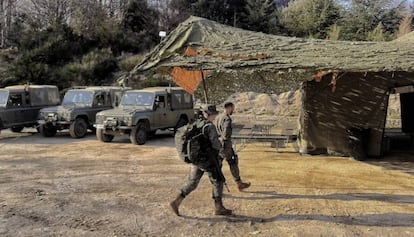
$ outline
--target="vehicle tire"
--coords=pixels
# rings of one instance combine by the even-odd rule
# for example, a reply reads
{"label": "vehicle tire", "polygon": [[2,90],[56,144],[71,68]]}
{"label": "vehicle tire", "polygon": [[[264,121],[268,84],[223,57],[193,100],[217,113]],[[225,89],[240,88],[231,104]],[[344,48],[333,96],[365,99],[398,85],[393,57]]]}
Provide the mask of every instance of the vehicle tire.
{"label": "vehicle tire", "polygon": [[174,129],[174,134],[175,134],[177,130],[183,126],[186,126],[184,125],[188,124],[188,119],[187,119],[184,117],[180,117],[180,118],[177,123]]}
{"label": "vehicle tire", "polygon": [[86,121],[82,118],[77,118],[70,126],[69,130],[71,138],[81,138],[85,137],[87,133],[88,125]]}
{"label": "vehicle tire", "polygon": [[111,142],[114,138],[114,136],[112,135],[105,134],[103,128],[102,130],[101,128],[96,130],[96,136],[99,141],[104,142]]}
{"label": "vehicle tire", "polygon": [[15,133],[19,133],[25,128],[21,126],[13,126],[15,127],[11,127],[11,131]]}
{"label": "vehicle tire", "polygon": [[142,145],[146,143],[147,137],[147,132],[146,125],[143,123],[138,123],[132,130],[130,134],[130,138],[131,142],[132,143],[136,145]]}
{"label": "vehicle tire", "polygon": [[40,127],[39,125],[39,130],[40,134],[44,137],[52,137],[56,135],[57,131],[56,127],[52,126],[48,126],[42,125]]}

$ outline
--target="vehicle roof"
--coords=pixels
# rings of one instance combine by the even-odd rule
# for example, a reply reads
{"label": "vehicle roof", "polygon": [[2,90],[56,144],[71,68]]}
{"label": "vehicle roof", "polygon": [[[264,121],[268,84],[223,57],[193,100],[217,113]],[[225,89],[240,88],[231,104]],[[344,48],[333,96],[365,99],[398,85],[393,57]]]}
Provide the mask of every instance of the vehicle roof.
{"label": "vehicle roof", "polygon": [[131,88],[120,87],[110,86],[92,86],[90,87],[80,88],[76,88],[68,90],[69,91],[94,91],[92,92],[101,91],[120,90],[126,90]]}
{"label": "vehicle roof", "polygon": [[130,92],[155,92],[153,93],[158,92],[163,92],[167,89],[172,90],[184,90],[180,87],[149,87],[147,88],[132,90],[127,91]]}
{"label": "vehicle roof", "polygon": [[17,92],[20,91],[24,91],[28,86],[29,90],[30,88],[37,89],[44,89],[42,88],[49,89],[57,89],[57,87],[53,85],[20,85],[12,85],[14,86],[10,86],[3,88],[0,89],[4,90]]}

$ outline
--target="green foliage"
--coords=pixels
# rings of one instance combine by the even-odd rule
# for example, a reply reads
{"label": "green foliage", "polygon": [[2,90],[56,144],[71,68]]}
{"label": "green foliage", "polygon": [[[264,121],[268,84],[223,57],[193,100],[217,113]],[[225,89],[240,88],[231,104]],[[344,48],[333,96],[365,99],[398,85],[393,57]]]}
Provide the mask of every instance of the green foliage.
{"label": "green foliage", "polygon": [[118,65],[121,71],[129,72],[130,71],[139,63],[143,60],[144,56],[143,54],[137,54],[139,55],[134,55],[127,57],[124,59],[120,61],[119,61]]}
{"label": "green foliage", "polygon": [[14,64],[13,75],[17,81],[34,83],[39,84],[56,84],[60,86],[64,86],[68,84],[56,77],[58,68],[73,60],[75,58],[86,52],[87,48],[84,40],[80,37],[74,34],[72,30],[66,25],[57,25],[43,31],[37,32],[33,32],[32,38],[28,38],[21,41],[21,54]]}
{"label": "green foliage", "polygon": [[121,49],[127,51],[137,53],[149,49],[153,46],[159,41],[158,34],[158,15],[156,11],[148,6],[146,0],[132,0],[129,4],[125,12],[121,23],[122,39]]}
{"label": "green foliage", "polygon": [[340,16],[339,13],[339,8],[335,1],[331,0],[298,0],[290,3],[287,7],[282,10],[280,19],[282,23],[290,33],[296,36],[305,37],[314,36],[317,38],[325,38],[330,26],[334,24]]}
{"label": "green foliage", "polygon": [[353,0],[348,3],[350,9],[344,9],[342,13],[342,18],[340,24],[343,30],[343,39],[348,40],[365,40],[373,37],[368,37],[368,34],[374,30],[381,22],[384,32],[388,32],[389,35],[393,34],[398,31],[399,22],[402,20],[403,4],[395,4],[395,0]]}
{"label": "green foliage", "polygon": [[377,26],[372,32],[368,32],[367,39],[369,41],[385,41],[386,39],[385,33],[384,32],[384,28],[381,22],[377,25]]}
{"label": "green foliage", "polygon": [[341,37],[341,27],[336,24],[335,24],[333,25],[332,25],[327,33],[327,39],[332,40],[339,40]]}
{"label": "green foliage", "polygon": [[59,77],[63,80],[72,82],[71,86],[88,85],[100,85],[104,82],[110,77],[112,73],[118,69],[117,63],[113,57],[110,48],[104,49],[95,49],[91,51],[82,57],[81,61],[77,63],[71,63],[64,66],[59,72]]}
{"label": "green foliage", "polygon": [[276,23],[278,15],[276,13],[276,6],[272,0],[247,0],[247,1],[243,14],[242,12],[241,26],[242,28],[254,31],[262,32],[267,33],[277,32],[278,31]]}
{"label": "green foliage", "polygon": [[[143,53],[149,50],[159,42],[158,32],[160,28],[169,31],[190,15],[196,15],[230,25],[254,31],[300,37],[306,37],[335,40],[367,40],[378,41],[391,40],[397,35],[407,34],[412,28],[412,20],[413,7],[409,13],[400,3],[404,0],[170,0],[168,7],[153,9],[148,5],[146,0],[131,0],[114,12],[112,8],[104,3],[109,1],[84,0],[80,1],[66,0],[71,4],[66,15],[62,16],[64,20],[49,21],[45,24],[35,16],[46,17],[38,14],[46,12],[31,12],[19,11],[14,14],[3,44],[17,48],[14,54],[0,53],[0,86],[15,83],[55,84],[62,88],[74,85],[101,85],[115,81],[115,75],[125,75],[141,61]],[[166,79],[154,77],[145,86],[163,83]],[[42,5],[53,17],[54,11],[52,5]],[[133,55],[127,57],[122,55]]]}
{"label": "green foliage", "polygon": [[186,2],[191,5],[191,14],[209,19],[225,24],[235,26],[239,26],[240,19],[241,15],[245,8],[246,4],[246,0],[191,0]]}

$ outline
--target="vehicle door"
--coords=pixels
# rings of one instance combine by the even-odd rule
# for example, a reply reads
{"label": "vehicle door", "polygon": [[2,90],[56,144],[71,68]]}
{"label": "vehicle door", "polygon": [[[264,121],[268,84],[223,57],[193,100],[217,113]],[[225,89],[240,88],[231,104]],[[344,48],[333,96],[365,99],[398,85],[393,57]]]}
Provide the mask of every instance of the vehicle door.
{"label": "vehicle door", "polygon": [[154,105],[154,125],[153,123],[154,128],[166,128],[168,123],[167,119],[168,117],[168,112],[167,108],[166,99],[167,99],[165,94],[159,94],[155,96]]}
{"label": "vehicle door", "polygon": [[[45,105],[48,100],[46,91],[44,90],[37,90],[35,94],[31,94],[27,93],[24,94],[24,101],[25,107],[23,110],[24,117],[26,122],[29,123],[36,123],[38,116],[39,111],[42,107],[46,107]],[[34,93],[33,91],[30,93]]]}
{"label": "vehicle door", "polygon": [[96,118],[96,114],[101,111],[111,109],[112,107],[112,103],[109,94],[109,92],[105,91],[99,91],[94,94],[93,102],[92,107],[91,109],[87,111],[89,119],[91,123],[91,124],[95,123]]}
{"label": "vehicle door", "polygon": [[3,126],[9,128],[13,126],[16,126],[24,124],[25,120],[24,111],[25,107],[24,100],[24,93],[20,92],[10,92],[7,104],[6,109],[4,112],[3,118]]}

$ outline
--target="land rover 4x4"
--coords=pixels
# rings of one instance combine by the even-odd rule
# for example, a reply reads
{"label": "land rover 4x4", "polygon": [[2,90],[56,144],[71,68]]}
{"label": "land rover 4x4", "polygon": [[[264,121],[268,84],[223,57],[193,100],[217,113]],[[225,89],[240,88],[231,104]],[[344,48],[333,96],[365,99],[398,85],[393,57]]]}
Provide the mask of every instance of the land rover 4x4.
{"label": "land rover 4x4", "polygon": [[123,134],[128,134],[132,143],[139,145],[145,144],[148,137],[153,136],[158,129],[164,130],[169,129],[176,129],[186,124],[194,118],[194,112],[193,97],[182,89],[178,87],[156,87],[139,90],[135,90],[127,91],[123,96],[120,104],[117,108],[100,112],[96,115],[96,133],[98,140],[105,142],[111,142],[115,136]]}
{"label": "land rover 4x4", "polygon": [[122,95],[127,88],[117,87],[86,87],[81,89],[72,89],[66,92],[61,106],[47,108],[40,111],[38,123],[40,124],[40,131],[43,136],[48,137],[52,137],[60,130],[69,129],[70,136],[74,138],[83,138],[87,133],[88,129],[94,130],[95,117],[98,112],[116,107],[122,97]]}
{"label": "land rover 4x4", "polygon": [[37,123],[37,117],[40,109],[50,106],[55,106],[60,104],[60,100],[58,88],[56,86],[44,85],[18,85],[16,86],[12,86],[0,89],[0,130],[9,128],[14,132],[21,132],[24,127],[34,127]]}

